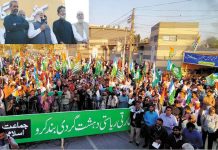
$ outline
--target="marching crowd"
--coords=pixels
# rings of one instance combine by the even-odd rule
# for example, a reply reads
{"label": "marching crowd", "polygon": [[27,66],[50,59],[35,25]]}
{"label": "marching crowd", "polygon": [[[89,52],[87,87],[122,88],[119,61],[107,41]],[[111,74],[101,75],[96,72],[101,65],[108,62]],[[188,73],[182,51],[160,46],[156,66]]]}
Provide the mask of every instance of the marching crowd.
{"label": "marching crowd", "polygon": [[[155,85],[153,80],[154,69],[151,63],[147,62],[141,64],[133,63],[133,68],[128,67],[128,65],[123,65],[121,59],[110,61],[106,61],[102,59],[91,59],[84,60],[78,54],[77,58],[70,58],[63,54],[59,55],[51,54],[45,56],[42,54],[25,54],[20,53],[20,56],[14,57],[14,59],[6,58],[1,58],[1,79],[0,100],[0,115],[14,115],[55,112],[60,111],[73,111],[99,109],[130,108],[130,122],[131,126],[130,137],[130,143],[135,141],[137,146],[140,145],[140,138],[144,137],[144,147],[155,148],[165,148],[180,149],[184,146],[190,146],[196,149],[204,148],[206,139],[208,135],[208,143],[206,148],[212,149],[213,141],[217,140],[218,130],[218,82],[215,81],[214,86],[208,86],[204,77],[198,76],[184,76],[180,79],[175,78],[170,72],[163,72],[156,70],[161,73],[161,79]],[[173,100],[171,96],[171,91],[172,86],[174,87]],[[123,69],[123,74],[119,71]]]}
{"label": "marching crowd", "polygon": [[66,13],[65,6],[60,6],[57,8],[57,12],[59,19],[53,22],[53,28],[49,27],[47,18],[48,19],[43,10],[38,10],[33,14],[34,20],[33,22],[27,22],[26,17],[25,11],[19,9],[18,3],[16,0],[12,0],[10,3],[10,7],[11,13],[4,18],[4,28],[0,34],[0,43],[3,44],[87,44],[89,35],[88,36],[89,25],[84,20],[84,15],[82,11],[78,11],[77,16],[78,22],[72,24],[66,20]]}

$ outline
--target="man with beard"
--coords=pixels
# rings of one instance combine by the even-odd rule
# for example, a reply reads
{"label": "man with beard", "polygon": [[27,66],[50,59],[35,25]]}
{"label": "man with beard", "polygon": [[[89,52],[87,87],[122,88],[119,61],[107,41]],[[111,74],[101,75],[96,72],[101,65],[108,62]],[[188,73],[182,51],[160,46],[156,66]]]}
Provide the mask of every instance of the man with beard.
{"label": "man with beard", "polygon": [[27,42],[27,34],[26,30],[28,30],[29,26],[28,22],[22,17],[20,16],[18,16],[18,2],[14,0],[10,2],[10,6],[11,14],[6,17],[5,16],[4,22],[4,26],[6,31],[5,34],[5,44],[26,44]]}
{"label": "man with beard", "polygon": [[142,133],[145,135],[145,143],[143,147],[144,148],[146,148],[148,144],[149,140],[150,131],[151,127],[155,125],[157,118],[158,120],[158,116],[157,112],[156,112],[153,104],[150,104],[149,109],[149,111],[146,111],[146,112],[144,116],[144,124],[145,122],[144,131],[146,133]]}
{"label": "man with beard", "polygon": [[177,126],[176,125],[173,129],[173,133],[168,136],[167,141],[165,147],[167,149],[182,149],[182,146],[185,142],[183,135],[182,137],[181,127]]}
{"label": "man with beard", "polygon": [[129,99],[127,95],[126,96],[126,92],[123,88],[122,90],[122,96],[121,94],[118,98],[119,102],[118,107],[121,108],[128,108],[128,103]]}
{"label": "man with beard", "polygon": [[75,40],[73,31],[72,26],[70,23],[71,22],[66,21],[66,11],[64,6],[59,6],[57,10],[58,15],[60,18],[58,20],[54,21],[53,26],[53,30],[59,44],[76,44],[76,40]]}
{"label": "man with beard", "polygon": [[158,149],[163,149],[167,139],[168,135],[166,130],[163,126],[163,120],[160,118],[158,118],[156,122],[155,126],[152,127],[150,131],[150,140],[149,149],[154,149],[154,145],[160,144]]}
{"label": "man with beard", "polygon": [[30,44],[56,44],[58,43],[56,38],[53,32],[49,26],[47,24],[47,18],[44,14],[42,10],[40,10],[35,14],[34,19],[35,17],[35,22],[29,24],[28,36],[30,39]]}
{"label": "man with beard", "polygon": [[89,35],[89,27],[88,23],[84,22],[84,15],[82,11],[79,11],[77,14],[77,16],[78,22],[74,24],[73,24],[72,28],[73,28],[74,37],[76,38],[78,44],[87,44]]}

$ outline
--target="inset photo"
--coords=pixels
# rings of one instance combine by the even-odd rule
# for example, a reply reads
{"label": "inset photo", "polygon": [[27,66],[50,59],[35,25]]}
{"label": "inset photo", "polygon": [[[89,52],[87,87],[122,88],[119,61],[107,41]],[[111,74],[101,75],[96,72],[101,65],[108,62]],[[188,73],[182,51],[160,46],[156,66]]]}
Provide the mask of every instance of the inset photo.
{"label": "inset photo", "polygon": [[89,0],[73,0],[75,1],[67,0],[10,0],[0,0],[0,44],[87,44],[89,39],[89,4]]}

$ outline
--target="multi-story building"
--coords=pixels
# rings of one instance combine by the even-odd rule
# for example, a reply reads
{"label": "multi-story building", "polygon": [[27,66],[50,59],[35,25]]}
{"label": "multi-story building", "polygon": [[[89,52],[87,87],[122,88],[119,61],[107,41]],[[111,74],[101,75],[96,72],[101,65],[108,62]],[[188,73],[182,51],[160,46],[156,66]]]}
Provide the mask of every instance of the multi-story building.
{"label": "multi-story building", "polygon": [[158,24],[154,25],[151,29],[150,43],[151,49],[151,61],[156,62],[156,66],[161,69],[165,69],[167,64],[167,60],[169,59],[169,54],[170,48],[174,49],[174,54],[171,58],[172,61],[179,66],[181,66],[183,58],[183,55],[184,51],[193,51],[194,49],[192,45],[199,36],[199,24],[196,22],[159,22]]}

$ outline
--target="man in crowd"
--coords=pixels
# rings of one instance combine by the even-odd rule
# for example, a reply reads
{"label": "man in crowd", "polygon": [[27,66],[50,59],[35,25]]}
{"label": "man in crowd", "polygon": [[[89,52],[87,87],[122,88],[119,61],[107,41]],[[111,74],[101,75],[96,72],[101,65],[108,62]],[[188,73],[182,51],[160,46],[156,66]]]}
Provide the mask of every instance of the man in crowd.
{"label": "man in crowd", "polygon": [[5,130],[1,128],[0,129],[0,149],[3,150],[15,149],[19,149],[19,146],[18,145],[12,137],[7,137],[6,133],[5,135]]}
{"label": "man in crowd", "polygon": [[118,107],[121,108],[128,108],[128,104],[129,100],[128,96],[126,94],[126,90],[124,89],[122,89],[122,96],[121,94],[118,98],[119,102]]}
{"label": "man in crowd", "polygon": [[[150,140],[149,149],[163,149],[167,139],[168,135],[166,130],[163,126],[163,120],[160,118],[158,118],[156,122],[155,126],[152,127],[150,131]],[[160,145],[156,147],[153,146],[156,145]]]}
{"label": "man in crowd", "polygon": [[84,13],[82,11],[78,11],[80,12],[77,12],[77,16],[78,22],[72,25],[73,29],[74,36],[76,39],[78,44],[87,44],[89,39],[88,40],[89,36],[89,27],[88,23],[84,22]]}
{"label": "man in crowd", "polygon": [[35,18],[35,22],[29,24],[28,36],[30,39],[30,44],[57,44],[57,40],[53,32],[49,26],[48,26],[47,22],[47,18],[43,12],[42,10],[38,10],[34,17]]}
{"label": "man in crowd", "polygon": [[130,137],[130,143],[132,143],[134,139],[134,134],[135,136],[136,145],[139,146],[140,142],[140,136],[141,126],[142,128],[141,123],[143,119],[144,110],[141,107],[141,103],[138,101],[136,101],[135,106],[131,107],[130,114],[130,122],[131,126]]}
{"label": "man in crowd", "polygon": [[157,118],[158,120],[158,115],[156,111],[154,109],[154,105],[152,104],[150,104],[149,109],[150,110],[145,112],[147,113],[144,114],[144,124],[145,122],[144,131],[145,139],[145,143],[143,147],[146,148],[149,142],[149,138],[150,132],[151,127],[155,125]]}
{"label": "man in crowd", "polygon": [[176,118],[172,113],[172,108],[171,106],[167,106],[166,109],[165,113],[162,113],[160,116],[160,117],[163,121],[163,125],[166,129],[169,135],[170,134],[172,133],[172,130],[174,126],[178,126],[178,123]]}
{"label": "man in crowd", "polygon": [[196,149],[201,149],[203,147],[203,143],[201,134],[196,130],[195,129],[195,125],[193,123],[189,122],[190,123],[187,123],[186,127],[183,131],[183,133],[182,133],[184,138],[186,142],[192,144],[192,146]]}
{"label": "man in crowd", "polygon": [[10,2],[10,6],[11,14],[6,17],[5,17],[4,21],[5,33],[5,44],[27,44],[27,33],[26,31],[28,30],[29,26],[28,22],[22,17],[20,16],[18,16],[18,2],[14,0]]}
{"label": "man in crowd", "polygon": [[73,31],[72,26],[70,22],[66,21],[66,11],[64,6],[59,6],[57,10],[58,15],[60,18],[53,23],[53,31],[56,36],[57,39],[59,44],[76,44],[76,40],[75,40]]}
{"label": "man in crowd", "polygon": [[165,147],[167,149],[172,149],[170,148],[175,149],[182,149],[182,146],[185,142],[185,140],[183,136],[182,135],[182,128],[178,126],[174,126],[176,127],[173,127],[173,133],[172,133],[168,136],[167,141]]}

